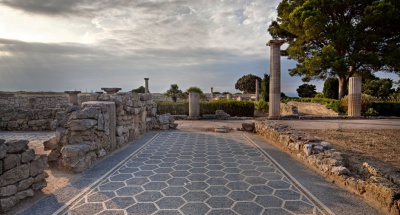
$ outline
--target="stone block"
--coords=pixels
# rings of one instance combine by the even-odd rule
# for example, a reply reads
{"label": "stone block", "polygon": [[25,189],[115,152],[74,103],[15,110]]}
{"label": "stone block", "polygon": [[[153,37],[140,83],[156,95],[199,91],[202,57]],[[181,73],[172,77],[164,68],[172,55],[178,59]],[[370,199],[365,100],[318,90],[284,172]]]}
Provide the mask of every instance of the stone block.
{"label": "stone block", "polygon": [[46,151],[54,149],[57,149],[59,146],[57,142],[57,137],[53,137],[43,142],[45,152]]}
{"label": "stone block", "polygon": [[177,123],[171,123],[169,126],[169,128],[174,129],[176,129],[178,125]]}
{"label": "stone block", "polygon": [[17,197],[15,196],[10,196],[12,197],[1,199],[0,200],[0,212],[5,212],[9,210],[19,202]]}
{"label": "stone block", "polygon": [[25,199],[25,198],[34,196],[34,191],[32,189],[28,189],[28,190],[21,191],[17,193],[16,193],[15,197],[16,196],[18,200],[20,200]]}
{"label": "stone block", "polygon": [[0,160],[0,175],[3,174],[3,162],[4,161]]}
{"label": "stone block", "polygon": [[95,161],[97,156],[95,152],[91,152],[83,156],[78,157],[80,158],[67,158],[63,159],[62,164],[67,168],[73,171],[74,172],[78,173],[82,172],[91,166],[94,161]]}
{"label": "stone block", "polygon": [[41,181],[37,183],[32,184],[32,189],[35,191],[43,188],[47,186],[47,182],[44,180]]}
{"label": "stone block", "polygon": [[123,135],[124,127],[122,126],[117,126],[116,131],[116,135],[120,137]]}
{"label": "stone block", "polygon": [[28,150],[23,153],[22,152],[21,159],[21,163],[27,163],[35,159],[35,153],[34,149],[30,149]]}
{"label": "stone block", "polygon": [[8,148],[6,144],[2,143],[1,145],[0,143],[0,159],[2,159],[6,156]]}
{"label": "stone block", "polygon": [[89,145],[85,144],[78,144],[74,145],[69,145],[62,147],[61,152],[63,158],[71,158],[84,156],[87,152],[91,151],[91,147]]}
{"label": "stone block", "polygon": [[35,176],[43,172],[47,167],[47,156],[45,155],[39,155],[32,163],[31,161],[30,168],[30,176]]}
{"label": "stone block", "polygon": [[255,127],[255,124],[253,123],[242,123],[242,127],[244,131],[246,131],[250,132],[254,131]]}
{"label": "stone block", "polygon": [[4,158],[4,162],[3,166],[4,170],[8,170],[20,164],[21,162],[21,155],[19,154],[9,154]]}
{"label": "stone block", "polygon": [[61,155],[61,148],[57,148],[59,149],[55,149],[51,151],[48,155],[48,161],[54,161],[58,159]]}
{"label": "stone block", "polygon": [[59,125],[59,121],[57,120],[53,120],[50,125],[50,129],[53,131],[55,131]]}
{"label": "stone block", "polygon": [[122,135],[121,137],[116,137],[117,144],[120,146],[124,145],[125,141],[125,139]]}
{"label": "stone block", "polygon": [[335,166],[334,168],[333,166],[331,172],[334,174],[339,176],[340,175],[349,175],[350,173],[350,172],[346,167],[342,166]]}
{"label": "stone block", "polygon": [[332,144],[329,142],[324,141],[319,144],[326,150],[328,150],[332,149]]}
{"label": "stone block", "polygon": [[2,175],[0,175],[0,186],[3,186],[13,184],[24,179],[27,179],[29,176],[29,166],[28,164],[24,164],[16,167],[5,172],[4,171]]}
{"label": "stone block", "polygon": [[96,107],[92,107],[88,106],[90,107],[86,107],[82,110],[80,110],[76,111],[71,114],[70,119],[98,119],[98,115],[100,114],[100,109]]}
{"label": "stone block", "polygon": [[10,186],[0,187],[0,197],[6,197],[14,195],[17,191],[17,186],[13,185],[8,185]]}
{"label": "stone block", "polygon": [[99,114],[98,118],[97,129],[100,130],[104,130],[104,116],[103,114]]}
{"label": "stone block", "polygon": [[44,173],[41,173],[34,177],[34,179],[33,183],[37,183],[42,181],[49,176],[47,172],[42,172]]}
{"label": "stone block", "polygon": [[26,190],[27,189],[33,184],[34,180],[34,178],[30,177],[30,178],[23,180],[18,183],[18,191]]}
{"label": "stone block", "polygon": [[105,150],[104,149],[100,149],[97,153],[98,158],[99,157],[102,157],[106,155],[107,154]]}
{"label": "stone block", "polygon": [[5,142],[8,147],[7,153],[20,153],[28,149],[28,145],[29,141],[27,140],[8,140]]}
{"label": "stone block", "polygon": [[68,122],[67,126],[68,126],[70,130],[75,131],[84,131],[93,127],[96,125],[97,125],[97,120],[91,119],[81,119],[79,120],[72,120]]}
{"label": "stone block", "polygon": [[312,148],[313,148],[311,144],[304,144],[303,146],[303,150],[306,155],[309,156],[310,156],[312,152]]}
{"label": "stone block", "polygon": [[48,119],[41,119],[37,120],[30,120],[28,123],[29,126],[32,127],[39,127],[45,125],[50,125],[50,120]]}

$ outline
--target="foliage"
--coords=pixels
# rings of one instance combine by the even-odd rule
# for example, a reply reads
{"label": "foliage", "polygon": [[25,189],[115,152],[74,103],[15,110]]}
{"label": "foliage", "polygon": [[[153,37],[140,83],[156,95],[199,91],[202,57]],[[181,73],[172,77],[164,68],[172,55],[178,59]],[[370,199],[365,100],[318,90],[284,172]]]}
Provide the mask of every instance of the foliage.
{"label": "foliage", "polygon": [[145,87],[141,86],[135,89],[132,89],[131,92],[138,93],[145,93]]}
{"label": "foliage", "polygon": [[258,82],[261,83],[261,78],[257,76],[250,74],[244,76],[239,79],[238,80],[235,85],[235,89],[242,91],[244,91],[245,94],[254,94],[256,89],[255,83],[257,78],[258,80]]}
{"label": "foliage", "polygon": [[189,113],[189,103],[187,102],[180,102],[156,101],[157,105],[157,114],[162,115],[160,114],[165,114],[169,113],[172,115],[188,115]]}
{"label": "foliage", "polygon": [[[369,108],[373,108],[373,104],[374,100],[372,96],[366,94],[362,94],[361,97],[361,114],[364,115]],[[345,97],[341,99],[341,107],[343,111],[347,112],[348,110],[348,96],[345,96]],[[379,109],[378,112],[380,112]],[[375,107],[374,109],[376,110]]]}
{"label": "foliage", "polygon": [[337,78],[329,78],[325,80],[323,90],[323,94],[325,98],[336,99],[338,99],[338,95],[339,81]]}
{"label": "foliage", "polygon": [[215,114],[216,109],[217,110],[222,110],[232,116],[254,116],[254,103],[251,101],[245,101],[225,100],[213,100],[215,101],[205,102],[201,102],[200,105],[200,113],[201,115],[206,114]]}
{"label": "foliage", "polygon": [[376,116],[380,114],[375,110],[373,108],[369,108],[365,113],[366,116]]}
{"label": "foliage", "polygon": [[200,88],[195,86],[191,86],[193,87],[189,87],[184,93],[184,97],[187,98],[190,92],[191,93],[199,93],[201,99],[206,99],[206,96]]}
{"label": "foliage", "polygon": [[[223,110],[232,116],[254,116],[254,103],[251,101],[245,101],[223,100],[217,100],[219,101],[200,102],[200,115],[207,114],[215,114],[215,110]],[[189,102],[167,102],[157,101],[157,114],[164,114],[169,113],[173,115],[188,115],[189,111]]]}
{"label": "foliage", "polygon": [[392,89],[393,85],[393,80],[386,78],[381,79],[377,78],[373,80],[366,80],[362,87],[362,90],[364,94],[366,94],[377,97],[387,97],[394,93],[395,91],[396,90]]}
{"label": "foliage", "polygon": [[222,95],[230,94],[230,92],[222,92]]}
{"label": "foliage", "polygon": [[306,98],[312,98],[317,94],[316,90],[316,86],[315,85],[307,84],[301,84],[296,90],[299,96],[299,97]]}
{"label": "foliage", "polygon": [[393,102],[375,101],[374,103],[373,101],[372,108],[375,110],[382,116],[400,116],[400,102]]}
{"label": "foliage", "polygon": [[295,68],[290,70],[290,75],[303,76],[304,82],[313,79],[325,79],[329,77],[337,77],[339,81],[339,98],[343,98],[348,79],[357,73],[364,74],[381,71],[400,73],[400,36],[400,29],[398,25],[400,21],[400,0],[351,0],[337,1],[315,0],[282,0],[278,7],[278,18],[271,23],[268,30],[274,39],[282,38],[290,44],[285,52],[290,59],[294,59],[298,62]]}
{"label": "foliage", "polygon": [[269,86],[270,82],[269,79],[270,76],[268,74],[264,74],[264,76],[261,82],[261,89],[262,99],[265,101],[269,101]]}
{"label": "foliage", "polygon": [[170,89],[167,90],[164,94],[165,97],[171,97],[174,103],[175,102],[176,102],[178,97],[179,98],[180,98],[184,96],[182,91],[180,90],[178,85],[176,84],[171,84]]}
{"label": "foliage", "polygon": [[254,103],[255,105],[255,109],[262,111],[264,111],[268,112],[269,110],[269,106],[268,102],[264,101],[266,100],[260,99],[259,101]]}
{"label": "foliage", "polygon": [[315,94],[314,98],[324,98],[324,94],[320,92],[317,92],[317,94]]}

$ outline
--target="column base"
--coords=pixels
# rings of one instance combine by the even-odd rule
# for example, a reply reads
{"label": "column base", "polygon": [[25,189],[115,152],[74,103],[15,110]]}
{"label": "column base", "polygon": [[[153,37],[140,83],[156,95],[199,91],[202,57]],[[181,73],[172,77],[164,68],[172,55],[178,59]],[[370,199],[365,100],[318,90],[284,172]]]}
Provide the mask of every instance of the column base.
{"label": "column base", "polygon": [[280,116],[268,116],[268,119],[271,120],[279,120],[280,118]]}

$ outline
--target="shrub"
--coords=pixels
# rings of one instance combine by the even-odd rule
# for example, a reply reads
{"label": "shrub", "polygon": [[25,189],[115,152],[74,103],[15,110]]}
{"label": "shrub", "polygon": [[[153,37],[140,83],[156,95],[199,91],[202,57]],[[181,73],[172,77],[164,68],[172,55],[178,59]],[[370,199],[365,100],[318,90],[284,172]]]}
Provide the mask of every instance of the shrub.
{"label": "shrub", "polygon": [[217,110],[222,110],[232,116],[254,116],[254,102],[250,101],[245,101],[225,100],[214,100],[216,101],[205,102],[201,102],[200,105],[200,113],[201,115],[206,114],[215,114],[216,109]]}
{"label": "shrub", "polygon": [[400,116],[400,102],[396,102],[380,101],[376,101],[372,103],[372,108],[378,112],[380,116]]}
{"label": "shrub", "polygon": [[158,101],[157,104],[157,114],[165,114],[169,113],[172,115],[188,115],[189,111],[189,103],[187,102],[168,102]]}
{"label": "shrub", "polygon": [[[232,116],[254,116],[254,103],[251,101],[246,101],[224,100],[215,100],[217,101],[204,102],[200,102],[200,115],[207,114],[215,114],[215,110],[222,110],[224,111]],[[164,114],[169,113],[173,115],[189,115],[189,102],[163,102],[159,101],[157,104],[157,114]]]}
{"label": "shrub", "polygon": [[269,110],[269,106],[268,102],[267,102],[262,99],[258,100],[260,101],[254,103],[255,105],[255,109],[262,111],[267,111]]}
{"label": "shrub", "polygon": [[[370,108],[372,108],[373,101],[373,97],[369,95],[365,94],[362,94],[361,99],[361,114],[364,115],[365,115],[366,111]],[[347,112],[348,110],[348,95],[347,95],[341,99],[341,105],[340,105],[343,111]],[[379,110],[378,112],[380,112]]]}
{"label": "shrub", "polygon": [[380,114],[375,110],[373,108],[369,108],[365,113],[366,116],[376,116]]}

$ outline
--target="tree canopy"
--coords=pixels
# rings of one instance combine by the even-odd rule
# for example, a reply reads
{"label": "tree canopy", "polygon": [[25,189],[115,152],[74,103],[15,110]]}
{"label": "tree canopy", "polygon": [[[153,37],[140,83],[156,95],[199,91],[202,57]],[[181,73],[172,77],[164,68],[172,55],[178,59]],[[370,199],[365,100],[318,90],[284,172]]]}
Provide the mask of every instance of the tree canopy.
{"label": "tree canopy", "polygon": [[135,89],[132,89],[131,92],[138,93],[145,93],[145,87],[141,86]]}
{"label": "tree canopy", "polygon": [[363,93],[366,94],[377,97],[388,97],[392,94],[395,93],[395,89],[391,87],[393,87],[393,80],[392,80],[388,78],[382,78],[384,79],[375,78],[377,79],[370,80],[366,80],[362,88]]}
{"label": "tree canopy", "polygon": [[312,79],[325,79],[329,77],[337,77],[339,81],[339,98],[343,97],[349,77],[357,73],[370,73],[378,71],[394,72],[400,75],[399,71],[400,65],[400,30],[398,26],[400,22],[400,1],[396,0],[342,0],[338,1],[326,0],[283,0],[278,7],[278,19],[272,22],[268,29],[273,38],[285,39],[289,44],[286,53],[290,59],[298,60],[295,68],[290,70],[290,75],[303,76],[303,81],[308,81]]}
{"label": "tree canopy", "polygon": [[316,90],[316,86],[315,85],[307,84],[303,84],[299,86],[297,90],[296,90],[299,96],[299,97],[306,98],[312,98],[317,94]]}
{"label": "tree canopy", "polygon": [[183,96],[183,92],[180,90],[178,85],[176,84],[171,84],[170,89],[167,90],[164,94],[165,97],[171,97],[174,103],[175,102],[177,101],[177,98],[181,98]]}
{"label": "tree canopy", "polygon": [[239,79],[238,80],[235,85],[235,89],[242,91],[245,93],[254,94],[256,89],[256,85],[255,84],[257,78],[259,82],[259,85],[261,82],[261,78],[257,76],[250,74],[244,76]]}

